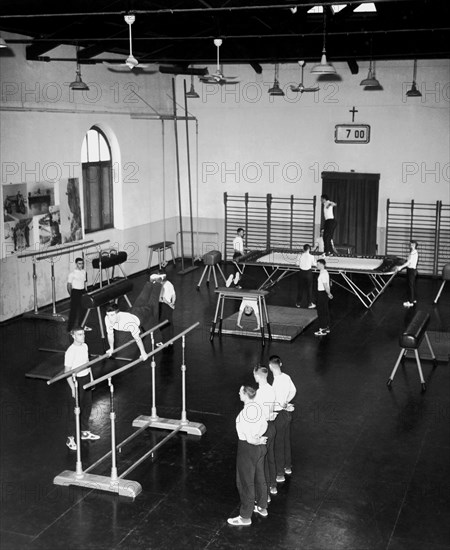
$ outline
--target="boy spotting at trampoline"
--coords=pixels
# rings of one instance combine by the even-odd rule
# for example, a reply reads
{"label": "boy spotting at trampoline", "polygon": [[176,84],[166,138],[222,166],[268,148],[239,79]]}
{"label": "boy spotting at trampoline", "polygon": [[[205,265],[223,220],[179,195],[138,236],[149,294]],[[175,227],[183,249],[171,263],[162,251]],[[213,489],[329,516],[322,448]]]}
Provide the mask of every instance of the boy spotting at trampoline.
{"label": "boy spotting at trampoline", "polygon": [[233,240],[233,261],[236,261],[240,256],[244,255],[245,251],[244,246],[244,237],[245,233],[243,228],[239,227],[237,230],[237,234],[235,238]]}
{"label": "boy spotting at trampoline", "polygon": [[[92,408],[92,392],[89,390],[84,390],[83,386],[92,381],[92,373],[90,367],[77,373],[76,378],[78,390],[78,405],[80,409],[80,418],[81,440],[96,440],[101,437],[89,431],[89,419]],[[68,372],[89,362],[88,346],[85,342],[85,331],[81,328],[77,327],[72,329],[70,333],[74,341],[65,352],[64,363],[64,371]],[[73,436],[68,436],[66,444],[70,450],[77,450],[77,445]],[[76,390],[73,377],[68,377],[67,381],[70,387],[73,399],[76,399]]]}
{"label": "boy spotting at trampoline", "polygon": [[139,349],[141,358],[144,362],[148,358],[148,354],[146,352],[142,341],[139,334],[140,332],[140,321],[138,317],[128,312],[121,312],[116,304],[112,304],[106,308],[105,324],[107,332],[107,337],[109,345],[109,348],[106,353],[110,356],[113,354],[114,348],[114,330],[130,332],[136,343]]}
{"label": "boy spotting at trampoline", "polygon": [[403,303],[403,307],[412,307],[416,305],[417,301],[416,290],[417,270],[417,266],[419,258],[417,249],[418,243],[416,240],[410,240],[410,250],[407,261],[403,264],[397,267],[397,271],[400,271],[405,268],[407,269],[408,293],[408,300]]}
{"label": "boy spotting at trampoline", "polygon": [[328,271],[326,269],[326,262],[323,258],[317,260],[317,267],[319,270],[317,293],[318,298],[317,303],[317,309],[320,329],[314,333],[317,336],[323,336],[329,334],[330,330],[329,326],[330,322],[329,313],[329,302],[333,297],[330,288],[330,279]]}

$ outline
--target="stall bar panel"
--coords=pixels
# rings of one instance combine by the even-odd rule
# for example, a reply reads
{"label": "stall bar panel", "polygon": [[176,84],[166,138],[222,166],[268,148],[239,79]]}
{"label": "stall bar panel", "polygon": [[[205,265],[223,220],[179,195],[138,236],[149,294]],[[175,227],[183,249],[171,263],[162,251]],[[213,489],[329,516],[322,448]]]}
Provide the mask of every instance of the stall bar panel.
{"label": "stall bar panel", "polygon": [[445,242],[445,235],[449,233],[446,227],[448,215],[441,215],[448,210],[440,201],[433,203],[418,203],[414,201],[407,203],[394,202],[387,199],[386,255],[396,255],[400,257],[407,257],[409,249],[409,240],[414,239],[418,241],[420,258],[418,267],[421,274],[438,275],[441,269],[440,264],[445,264],[445,258],[448,258],[448,243],[446,251]]}
{"label": "stall bar panel", "polygon": [[441,275],[444,265],[450,263],[450,204],[444,205],[441,202],[441,207],[439,210],[438,237],[437,241],[436,268],[437,275]]}
{"label": "stall bar panel", "polygon": [[316,198],[308,199],[295,198],[294,196],[283,198],[275,198],[268,194],[268,199],[270,207],[270,242],[267,243],[268,247],[279,247],[293,249],[298,249],[307,243],[312,246],[314,242],[315,212]]}
{"label": "stall bar panel", "polygon": [[316,197],[309,199],[296,198],[292,196],[288,197],[273,197],[270,193],[265,196],[235,195],[224,193],[225,215],[225,260],[230,260],[233,255],[232,242],[236,234],[236,228],[241,227],[246,231],[245,242],[246,248],[253,250],[276,246],[281,246],[285,248],[299,248],[306,243],[314,244],[314,234]]}
{"label": "stall bar panel", "polygon": [[245,232],[244,244],[246,248],[253,249],[257,249],[264,248],[267,241],[267,232],[268,228],[267,221],[267,200],[265,196],[250,196],[247,192],[243,195],[230,195],[224,192],[225,216],[225,237],[224,252],[225,260],[231,260],[233,256],[233,248],[232,243],[235,236],[237,228],[242,227]]}

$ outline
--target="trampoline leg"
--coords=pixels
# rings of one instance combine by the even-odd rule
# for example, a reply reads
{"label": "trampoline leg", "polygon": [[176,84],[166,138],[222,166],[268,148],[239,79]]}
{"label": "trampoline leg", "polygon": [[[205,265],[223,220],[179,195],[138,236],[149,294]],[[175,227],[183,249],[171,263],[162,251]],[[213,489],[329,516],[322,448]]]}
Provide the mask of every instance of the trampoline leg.
{"label": "trampoline leg", "polygon": [[435,299],[433,303],[436,304],[438,301],[443,289],[445,285],[446,281],[444,280],[441,285]]}

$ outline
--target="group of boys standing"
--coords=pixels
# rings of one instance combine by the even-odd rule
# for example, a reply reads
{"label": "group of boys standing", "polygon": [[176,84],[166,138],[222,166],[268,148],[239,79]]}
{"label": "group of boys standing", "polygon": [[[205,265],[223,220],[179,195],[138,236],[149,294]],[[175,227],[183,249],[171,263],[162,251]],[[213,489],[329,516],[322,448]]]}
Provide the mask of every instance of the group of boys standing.
{"label": "group of boys standing", "polygon": [[[253,512],[263,517],[269,516],[267,508],[272,496],[278,493],[277,484],[284,483],[287,476],[292,474],[290,430],[294,407],[291,402],[296,393],[296,388],[290,376],[281,370],[282,364],[280,357],[273,354],[269,360],[269,369],[264,365],[257,365],[252,372],[258,388],[246,385],[242,386],[239,391],[240,400],[245,404],[236,419],[236,429],[238,437],[238,445],[236,463],[236,482],[240,498],[240,515],[228,519],[228,524],[235,526],[251,525]],[[269,370],[273,373],[273,382],[269,385],[268,378]]]}

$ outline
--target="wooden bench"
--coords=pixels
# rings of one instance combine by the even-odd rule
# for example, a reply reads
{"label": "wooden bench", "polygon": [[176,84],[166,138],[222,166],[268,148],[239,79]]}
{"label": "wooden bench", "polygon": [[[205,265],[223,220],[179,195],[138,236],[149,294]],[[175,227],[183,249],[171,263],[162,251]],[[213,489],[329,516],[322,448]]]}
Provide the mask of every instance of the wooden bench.
{"label": "wooden bench", "polygon": [[404,363],[404,358],[408,350],[413,351],[415,356],[420,379],[422,388],[422,392],[426,390],[426,384],[423,376],[418,349],[425,337],[429,349],[434,366],[437,365],[436,357],[433,350],[426,330],[430,319],[430,315],[422,311],[418,311],[414,316],[403,333],[399,336],[399,343],[401,350],[393,370],[387,382],[387,386],[390,387],[400,363]]}
{"label": "wooden bench", "polygon": [[172,258],[173,264],[176,265],[174,252],[173,248],[174,242],[170,241],[163,241],[147,246],[150,250],[148,264],[148,269],[150,269],[152,260],[153,252],[158,252],[158,261],[159,269],[167,265],[167,261],[165,259],[165,254],[166,250],[170,250]]}

